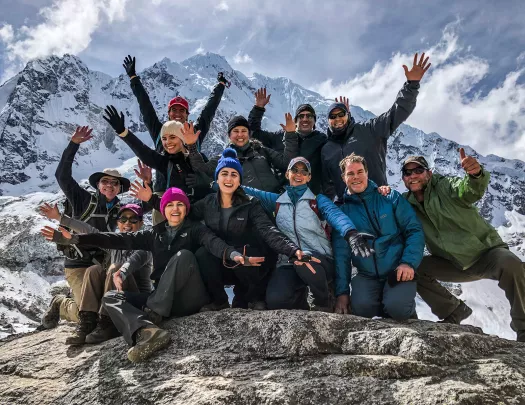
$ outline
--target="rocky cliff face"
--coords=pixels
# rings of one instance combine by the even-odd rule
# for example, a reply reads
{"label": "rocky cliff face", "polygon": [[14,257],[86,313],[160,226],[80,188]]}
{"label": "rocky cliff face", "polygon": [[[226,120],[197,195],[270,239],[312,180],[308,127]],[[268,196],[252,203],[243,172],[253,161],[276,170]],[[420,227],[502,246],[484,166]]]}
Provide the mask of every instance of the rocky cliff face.
{"label": "rocky cliff face", "polygon": [[109,405],[214,404],[302,404],[449,404],[525,404],[525,345],[481,334],[478,328],[433,323],[426,321],[410,321],[404,324],[383,320],[370,320],[353,316],[300,311],[274,311],[227,310],[216,313],[199,314],[166,322],[163,326],[171,332],[171,345],[145,363],[134,365],[127,360],[125,343],[120,337],[100,345],[75,348],[63,344],[72,327],[62,326],[55,330],[40,332],[0,342],[0,404]]}

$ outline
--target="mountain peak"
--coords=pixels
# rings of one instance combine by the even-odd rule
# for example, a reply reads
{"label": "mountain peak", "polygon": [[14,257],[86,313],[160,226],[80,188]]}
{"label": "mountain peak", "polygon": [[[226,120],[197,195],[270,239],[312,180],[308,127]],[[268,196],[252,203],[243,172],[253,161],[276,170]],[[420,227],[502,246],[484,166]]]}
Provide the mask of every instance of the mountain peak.
{"label": "mountain peak", "polygon": [[197,54],[181,62],[182,65],[192,69],[199,72],[211,71],[212,70],[216,73],[220,71],[227,72],[233,71],[233,68],[229,64],[224,56],[211,52],[207,52],[203,54]]}

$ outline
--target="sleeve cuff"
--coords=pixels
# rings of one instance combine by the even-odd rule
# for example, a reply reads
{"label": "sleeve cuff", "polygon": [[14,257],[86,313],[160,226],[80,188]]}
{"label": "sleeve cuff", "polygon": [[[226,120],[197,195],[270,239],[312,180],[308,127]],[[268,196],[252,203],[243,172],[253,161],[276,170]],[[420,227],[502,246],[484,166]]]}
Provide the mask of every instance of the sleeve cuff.
{"label": "sleeve cuff", "polygon": [[124,131],[124,132],[118,134],[118,136],[122,138],[127,136],[129,132],[127,128]]}

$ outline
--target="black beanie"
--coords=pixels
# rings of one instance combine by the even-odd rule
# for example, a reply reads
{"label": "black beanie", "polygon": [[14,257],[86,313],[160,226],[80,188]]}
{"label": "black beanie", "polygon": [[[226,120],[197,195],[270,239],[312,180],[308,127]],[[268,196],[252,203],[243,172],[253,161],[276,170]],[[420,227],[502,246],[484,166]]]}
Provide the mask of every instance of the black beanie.
{"label": "black beanie", "polygon": [[298,115],[302,112],[307,111],[313,114],[314,118],[315,121],[316,119],[316,113],[313,107],[309,104],[300,104],[296,110],[294,120],[297,121]]}
{"label": "black beanie", "polygon": [[238,115],[240,116],[235,116],[229,120],[228,125],[228,136],[233,128],[240,126],[244,126],[250,130],[249,124],[247,119],[243,116]]}

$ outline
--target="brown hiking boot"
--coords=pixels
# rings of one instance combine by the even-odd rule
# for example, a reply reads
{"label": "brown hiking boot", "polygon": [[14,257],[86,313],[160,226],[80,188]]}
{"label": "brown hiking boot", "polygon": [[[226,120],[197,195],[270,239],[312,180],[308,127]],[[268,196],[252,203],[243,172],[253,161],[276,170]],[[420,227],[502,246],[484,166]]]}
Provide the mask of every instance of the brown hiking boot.
{"label": "brown hiking boot", "polygon": [[79,321],[75,330],[72,335],[66,339],[65,343],[68,345],[81,345],[86,343],[86,337],[96,328],[97,322],[97,313],[88,311],[79,311]]}
{"label": "brown hiking boot", "polygon": [[158,326],[163,320],[163,316],[157,313],[153,310],[147,307],[144,307],[144,311],[147,315],[148,320],[152,322],[154,324]]}
{"label": "brown hiking boot", "polygon": [[525,342],[525,330],[521,330],[517,332],[517,342]]}
{"label": "brown hiking boot", "polygon": [[60,306],[62,302],[66,297],[65,295],[61,294],[56,294],[52,299],[46,311],[42,317],[41,321],[41,325],[46,329],[51,329],[57,327],[60,319]]}
{"label": "brown hiking boot", "polygon": [[438,322],[445,323],[458,324],[458,325],[472,314],[472,309],[466,305],[463,301],[461,301],[459,306],[447,317],[441,321]]}
{"label": "brown hiking boot", "polygon": [[153,353],[166,347],[170,341],[170,336],[168,332],[154,326],[149,327],[143,327],[136,332],[136,344],[128,350],[128,358],[131,362],[135,363],[143,361],[150,357]]}
{"label": "brown hiking boot", "polygon": [[223,309],[227,309],[231,307],[230,306],[228,302],[226,302],[221,304],[217,304],[213,302],[212,303],[204,305],[200,310],[199,312],[206,312],[215,311],[219,311]]}
{"label": "brown hiking boot", "polygon": [[97,324],[96,328],[90,333],[86,336],[85,341],[86,344],[97,344],[114,338],[120,336],[120,332],[117,330],[110,317],[105,315],[101,315]]}

